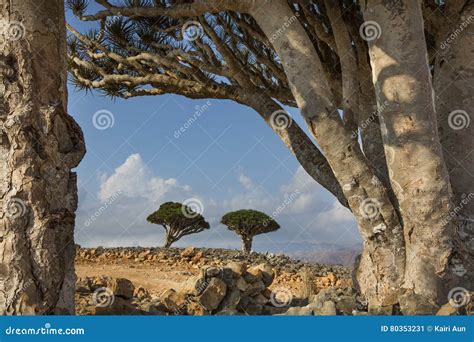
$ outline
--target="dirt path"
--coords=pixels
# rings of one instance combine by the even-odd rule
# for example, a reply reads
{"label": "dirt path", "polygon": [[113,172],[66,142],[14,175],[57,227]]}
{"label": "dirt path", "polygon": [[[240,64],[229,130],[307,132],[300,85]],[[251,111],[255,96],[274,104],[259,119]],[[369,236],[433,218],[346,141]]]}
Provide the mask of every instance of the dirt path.
{"label": "dirt path", "polygon": [[180,284],[187,280],[191,276],[197,274],[197,270],[189,269],[175,269],[167,265],[162,267],[143,265],[124,264],[120,265],[114,264],[97,264],[93,265],[85,264],[76,264],[76,273],[78,277],[82,277],[107,276],[117,278],[125,278],[130,280],[137,286],[141,286],[147,289],[150,293],[154,293],[158,294],[169,288],[178,288]]}

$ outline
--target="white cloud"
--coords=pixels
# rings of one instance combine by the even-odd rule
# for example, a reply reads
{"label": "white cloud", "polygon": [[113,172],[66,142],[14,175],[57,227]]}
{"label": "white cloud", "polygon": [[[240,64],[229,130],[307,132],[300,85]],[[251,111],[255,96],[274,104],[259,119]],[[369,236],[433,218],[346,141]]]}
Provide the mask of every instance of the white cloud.
{"label": "white cloud", "polygon": [[99,193],[99,199],[103,201],[112,196],[119,191],[123,194],[129,197],[142,197],[150,201],[156,202],[164,199],[168,196],[175,197],[179,197],[179,195],[185,195],[190,193],[191,187],[186,185],[184,186],[179,185],[177,180],[173,178],[164,179],[154,175],[152,171],[144,162],[139,154],[131,154],[122,165],[117,168],[113,174],[103,179]]}
{"label": "white cloud", "polygon": [[254,185],[252,180],[248,177],[242,173],[239,176],[239,181],[240,183],[245,189],[250,190],[254,188]]}
{"label": "white cloud", "polygon": [[[204,215],[211,225],[211,230],[185,237],[175,245],[180,246],[190,245],[229,248],[240,248],[240,238],[219,224],[220,219],[226,212],[242,209],[257,209],[275,217],[282,227],[276,232],[255,238],[255,247],[276,252],[283,246],[298,240],[307,243],[339,241],[338,243],[354,244],[354,237],[358,234],[351,213],[337,202],[334,197],[317,184],[300,166],[287,183],[274,189],[256,185],[250,176],[240,173],[234,181],[242,186],[240,190],[229,193],[228,198],[217,200],[213,197],[223,195],[212,189],[202,193],[195,193],[190,185],[182,184],[175,178],[163,178],[147,166],[139,154],[131,154],[111,175],[103,175],[99,178],[100,186],[96,196],[81,189],[80,194],[80,206],[76,223],[76,235],[78,243],[86,245],[122,246],[131,245],[152,246],[161,245],[164,231],[160,226],[150,224],[146,220],[147,215],[158,208],[161,203],[168,201],[182,202],[191,197],[200,199],[204,206]],[[120,195],[90,224],[86,225],[87,220],[99,210],[107,200],[120,192]],[[345,236],[349,228],[353,234]]]}

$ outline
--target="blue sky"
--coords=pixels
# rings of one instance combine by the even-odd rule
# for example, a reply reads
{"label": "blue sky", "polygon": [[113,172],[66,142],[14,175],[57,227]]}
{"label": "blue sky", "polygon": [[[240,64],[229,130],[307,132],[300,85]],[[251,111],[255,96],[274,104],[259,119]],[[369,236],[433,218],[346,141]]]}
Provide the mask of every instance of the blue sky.
{"label": "blue sky", "polygon": [[[151,246],[162,245],[164,230],[160,227],[146,222],[146,216],[158,208],[159,204],[168,200],[181,201],[196,199],[204,209],[203,214],[212,225],[209,231],[183,238],[176,246],[192,245],[213,247],[238,248],[241,242],[237,236],[218,223],[221,216],[231,210],[251,208],[278,214],[275,218],[281,225],[280,231],[256,237],[254,243],[255,250],[277,252],[312,248],[311,244],[326,243],[348,246],[360,242],[356,226],[349,212],[339,206],[333,196],[319,186],[307,175],[277,136],[253,110],[230,101],[214,100],[192,100],[176,95],[111,100],[96,93],[77,91],[69,86],[69,111],[83,129],[88,152],[78,168],[79,206],[76,227],[76,242],[85,246],[128,246],[132,245]],[[289,110],[296,122],[304,127],[297,110]],[[67,16],[74,27],[82,29],[83,25]],[[191,118],[196,119],[189,125],[185,125]]]}

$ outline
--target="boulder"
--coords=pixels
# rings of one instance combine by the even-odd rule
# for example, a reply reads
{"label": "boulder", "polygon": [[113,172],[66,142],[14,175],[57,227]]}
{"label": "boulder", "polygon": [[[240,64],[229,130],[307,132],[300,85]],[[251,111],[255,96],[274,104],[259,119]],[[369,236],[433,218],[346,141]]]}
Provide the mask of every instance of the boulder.
{"label": "boulder", "polygon": [[336,303],[339,302],[340,298],[347,296],[355,296],[351,288],[340,288],[328,287],[330,288],[325,288],[319,291],[319,293],[311,297],[309,301],[315,303],[317,307],[321,308],[326,301],[332,301]]}
{"label": "boulder", "polygon": [[262,314],[265,315],[281,315],[285,313],[288,309],[287,307],[275,307],[271,305],[267,305],[263,306]]}
{"label": "boulder", "polygon": [[336,307],[337,311],[345,315],[352,315],[352,313],[357,307],[356,299],[355,296],[343,296],[345,295],[338,297],[336,304]]}
{"label": "boulder", "polygon": [[244,305],[240,306],[239,310],[247,315],[261,315],[263,311],[264,306],[260,304],[249,301],[246,305]]}
{"label": "boulder", "polygon": [[267,298],[260,293],[259,292],[256,296],[252,297],[252,299],[255,303],[263,305],[267,304],[269,302],[268,298]]}
{"label": "boulder", "polygon": [[105,287],[108,287],[110,278],[102,277],[92,277],[91,279],[90,277],[89,283],[91,291],[95,291],[97,289]]}
{"label": "boulder", "polygon": [[229,262],[226,267],[230,269],[231,269],[234,274],[234,277],[238,278],[239,277],[245,274],[247,267],[245,263],[239,262]]}
{"label": "boulder", "polygon": [[227,293],[223,300],[221,302],[219,306],[220,308],[225,309],[235,310],[238,306],[241,300],[241,291],[240,291],[236,288],[235,288],[231,290],[230,291],[228,287],[227,292]]}
{"label": "boulder", "polygon": [[216,313],[215,316],[233,316],[240,315],[240,313],[236,310],[229,309],[225,309]]}
{"label": "boulder", "polygon": [[154,301],[156,302],[149,302],[145,303],[142,305],[142,309],[152,315],[166,315],[167,311],[166,307],[159,301]]}
{"label": "boulder", "polygon": [[206,276],[209,277],[216,277],[221,275],[222,271],[222,269],[218,267],[209,267],[207,268],[206,269]]}
{"label": "boulder", "polygon": [[88,278],[78,278],[76,282],[76,292],[83,293],[89,293],[91,292],[90,285],[90,279]]}
{"label": "boulder", "polygon": [[236,288],[241,291],[244,292],[248,289],[249,285],[248,284],[244,279],[245,278],[240,277],[236,280],[235,284]]}
{"label": "boulder", "polygon": [[135,288],[133,284],[130,280],[123,278],[111,278],[108,282],[107,287],[112,291],[115,296],[120,297],[127,299],[129,299],[133,298]]}
{"label": "boulder", "polygon": [[456,308],[449,303],[447,303],[441,307],[436,314],[436,315],[445,316],[449,316],[458,315],[458,311],[457,308]]}
{"label": "boulder", "polygon": [[249,283],[253,283],[259,280],[256,276],[250,273],[246,272],[243,277],[246,282]]}
{"label": "boulder", "polygon": [[224,281],[218,278],[212,278],[209,282],[206,288],[198,298],[198,302],[207,310],[211,311],[217,309],[220,303],[226,294],[227,286]]}
{"label": "boulder", "polygon": [[371,315],[392,315],[393,313],[393,309],[394,309],[393,305],[383,306],[379,305],[378,303],[370,302],[368,306],[368,313]]}
{"label": "boulder", "polygon": [[328,301],[324,302],[322,307],[320,311],[314,312],[318,315],[336,315],[336,306],[334,302],[332,301]]}
{"label": "boulder", "polygon": [[178,294],[174,289],[168,289],[163,292],[160,296],[160,302],[163,304],[165,309],[170,312],[174,312],[178,311],[181,306],[184,302],[183,297]]}
{"label": "boulder", "polygon": [[257,279],[262,280],[265,285],[265,286],[269,286],[273,282],[274,276],[274,272],[272,268],[269,264],[265,263],[263,263],[252,267],[247,270],[248,273],[251,274],[257,278]]}
{"label": "boulder", "polygon": [[142,299],[149,298],[150,296],[149,291],[144,288],[140,286],[134,289],[133,297],[140,299]]}
{"label": "boulder", "polygon": [[330,272],[328,272],[327,276],[326,276],[329,281],[330,285],[335,286],[337,282],[337,278],[334,273]]}
{"label": "boulder", "polygon": [[252,283],[248,285],[247,290],[244,291],[244,295],[247,296],[254,296],[263,291],[266,287],[263,282],[264,281],[259,280],[256,282]]}
{"label": "boulder", "polygon": [[113,302],[112,302],[107,306],[98,306],[94,307],[93,312],[94,315],[142,315],[147,313],[142,311],[129,301],[123,298],[119,297],[115,297]]}
{"label": "boulder", "polygon": [[192,258],[193,263],[194,262],[197,262],[201,260],[202,259],[204,255],[202,251],[199,251],[199,252],[195,254]]}
{"label": "boulder", "polygon": [[268,288],[264,289],[261,293],[263,295],[268,299],[270,299],[272,294],[272,291]]}
{"label": "boulder", "polygon": [[277,315],[294,316],[308,316],[313,315],[313,311],[311,308],[305,307],[290,307],[285,313],[281,314],[277,314]]}
{"label": "boulder", "polygon": [[181,257],[185,258],[189,258],[193,257],[196,253],[194,247],[190,246],[186,248],[181,252]]}
{"label": "boulder", "polygon": [[211,313],[204,308],[199,303],[193,302],[189,302],[186,309],[188,315],[201,316],[209,315]]}
{"label": "boulder", "polygon": [[199,295],[205,290],[208,285],[208,282],[205,277],[199,277],[195,280],[194,281],[194,286],[191,292],[191,294],[198,296]]}

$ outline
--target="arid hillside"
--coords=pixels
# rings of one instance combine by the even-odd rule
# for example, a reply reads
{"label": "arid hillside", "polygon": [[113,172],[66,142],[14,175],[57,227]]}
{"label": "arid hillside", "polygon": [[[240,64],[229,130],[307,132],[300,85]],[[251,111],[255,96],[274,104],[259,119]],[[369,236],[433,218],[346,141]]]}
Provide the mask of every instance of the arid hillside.
{"label": "arid hillside", "polygon": [[[301,261],[282,255],[252,253],[248,254],[235,250],[195,248],[100,248],[78,248],[76,256],[76,300],[77,314],[86,315],[280,315],[338,315],[399,314],[399,308],[391,306],[382,311],[379,307],[367,306],[365,299],[358,296],[353,288],[351,269],[343,266],[327,265]],[[467,302],[463,306],[447,304],[440,309],[439,314],[461,314],[473,310]]]}
{"label": "arid hillside", "polygon": [[[190,247],[185,249],[173,248],[100,248],[78,249],[76,257],[76,272],[78,279],[78,292],[77,296],[79,314],[111,313],[118,314],[130,313],[131,308],[125,309],[107,305],[109,309],[105,310],[99,302],[98,311],[95,303],[87,303],[93,293],[102,287],[106,298],[109,288],[123,287],[134,288],[124,299],[133,299],[141,311],[150,311],[150,302],[164,302],[163,294],[170,290],[178,293],[183,290],[206,269],[226,269],[226,267],[242,267],[247,270],[264,264],[270,271],[272,279],[261,289],[268,297],[266,301],[262,297],[258,299],[263,310],[254,310],[254,314],[264,313],[263,307],[270,299],[272,291],[285,297],[283,300],[285,305],[279,307],[277,311],[282,312],[293,303],[301,303],[305,301],[305,297],[322,289],[332,287],[351,288],[351,269],[346,267],[335,265],[325,265],[294,260],[285,255],[263,254],[256,253],[246,254],[236,250],[194,248]],[[245,273],[246,283],[251,284],[254,279]],[[115,279],[125,279],[118,286]],[[243,289],[247,286],[242,282],[238,285]],[[258,292],[258,287],[252,292]],[[118,300],[116,294],[114,300]]]}

